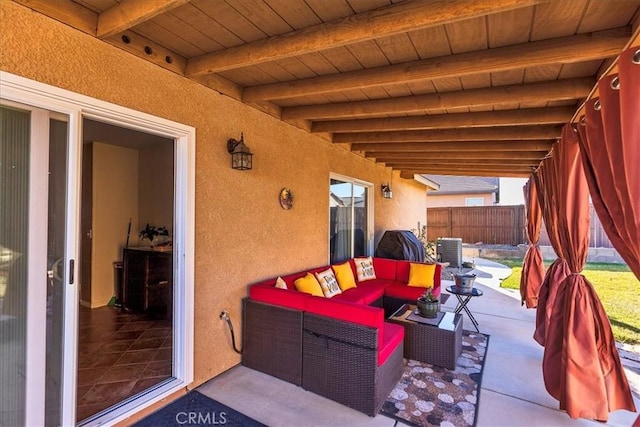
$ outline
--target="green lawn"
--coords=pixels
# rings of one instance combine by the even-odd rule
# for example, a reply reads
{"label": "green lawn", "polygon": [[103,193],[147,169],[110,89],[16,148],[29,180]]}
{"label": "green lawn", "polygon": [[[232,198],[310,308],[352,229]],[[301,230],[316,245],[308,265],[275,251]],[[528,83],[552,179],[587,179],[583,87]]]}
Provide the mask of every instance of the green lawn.
{"label": "green lawn", "polygon": [[[640,305],[640,283],[626,265],[620,264],[588,263],[583,272],[584,276],[592,283],[609,317],[616,340],[622,342],[633,344],[640,344],[640,316],[637,310]],[[513,274],[503,281],[501,286],[505,288],[519,289],[520,283],[522,259],[502,259],[497,261],[512,268]],[[547,268],[552,262],[545,262]]]}

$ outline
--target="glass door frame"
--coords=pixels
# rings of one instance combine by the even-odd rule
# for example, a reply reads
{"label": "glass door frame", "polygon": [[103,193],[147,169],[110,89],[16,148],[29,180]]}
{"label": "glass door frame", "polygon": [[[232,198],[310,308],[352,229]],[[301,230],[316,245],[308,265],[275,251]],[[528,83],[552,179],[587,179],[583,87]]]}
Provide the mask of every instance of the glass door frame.
{"label": "glass door frame", "polygon": [[[0,70],[0,91],[3,100],[65,115],[68,119],[68,157],[65,246],[65,263],[75,259],[74,277],[78,278],[80,230],[80,201],[82,145],[82,121],[84,117],[116,125],[155,134],[175,140],[174,271],[176,288],[174,292],[174,378],[135,398],[126,401],[117,408],[92,422],[96,424],[115,423],[185,387],[193,381],[194,349],[194,250],[195,206],[195,128],[75,93],[9,73]],[[29,305],[29,312],[33,313],[27,321],[27,373],[31,374],[27,380],[27,425],[44,425],[44,396],[45,348],[42,344],[42,332],[46,323],[46,295],[29,285],[29,298],[34,294],[34,306]],[[79,280],[69,285],[68,268],[65,268],[64,323],[62,409],[62,425],[75,425],[78,312],[79,296]],[[41,272],[37,266],[41,263],[46,266],[46,240],[39,239],[35,245],[39,264],[29,265],[29,283],[36,283]],[[46,176],[30,185],[30,194],[45,194],[39,203],[44,205],[39,214],[47,215],[47,182]],[[44,165],[43,171],[48,171],[48,150],[32,150],[38,165]],[[46,235],[46,221],[29,222],[45,229],[29,231],[30,249],[36,234]],[[41,197],[30,197],[30,201]],[[37,353],[28,349],[38,349]]]}
{"label": "glass door frame", "polygon": [[[48,269],[47,262],[47,240],[41,236],[47,236],[49,223],[48,210],[50,119],[64,116],[64,120],[71,126],[71,119],[67,115],[8,99],[3,90],[1,105],[30,113],[29,156],[29,184],[28,215],[27,256],[29,260],[27,274],[26,348],[25,361],[25,425],[45,425],[47,346],[42,343],[46,341],[47,321],[47,292],[43,292],[42,282]],[[66,286],[69,281],[69,263],[76,251],[74,234],[70,232],[74,224],[74,217],[66,214],[65,225],[64,264],[62,282]],[[73,358],[63,356],[75,347],[76,340],[66,333],[63,339],[61,359],[64,365],[59,368],[65,372],[73,371],[72,366]],[[67,392],[75,393],[75,372],[63,379],[61,400],[75,397]],[[72,327],[66,322],[72,321],[66,314],[66,307],[73,302],[73,292],[64,292],[64,328]],[[71,409],[61,404],[60,412],[62,425],[71,422]],[[71,167],[66,172],[67,189],[72,184]],[[73,209],[72,198],[68,197],[65,201],[65,210]],[[72,149],[69,145],[70,137],[67,146],[67,160]],[[74,386],[69,388],[65,383],[72,382]]]}
{"label": "glass door frame", "polygon": [[[330,173],[328,185],[328,189],[331,190],[331,180],[338,180],[352,185],[352,190],[354,185],[357,185],[365,188],[367,193],[366,201],[367,203],[367,232],[365,238],[365,251],[367,255],[373,255],[374,231],[374,196],[373,192],[374,186],[372,183],[336,173]],[[352,211],[351,220],[351,228],[353,232],[355,219]],[[328,209],[328,224],[331,224],[331,208]],[[331,263],[331,254],[329,250],[328,258],[329,257],[328,263]],[[351,241],[352,253],[354,244],[352,235]],[[327,238],[330,240],[330,236],[328,232]],[[330,241],[328,241],[328,249],[330,246]],[[353,197],[353,190],[352,192],[352,199]]]}

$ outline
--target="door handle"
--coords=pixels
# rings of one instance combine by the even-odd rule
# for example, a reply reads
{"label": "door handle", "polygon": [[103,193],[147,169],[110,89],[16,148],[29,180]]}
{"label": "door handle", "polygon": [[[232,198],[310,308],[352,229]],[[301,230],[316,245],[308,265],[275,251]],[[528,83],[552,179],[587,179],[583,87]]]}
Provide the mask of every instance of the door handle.
{"label": "door handle", "polygon": [[60,265],[63,260],[62,256],[60,258],[56,260],[53,264],[51,268],[52,274],[54,279],[61,282],[62,280],[61,274],[59,272]]}
{"label": "door handle", "polygon": [[69,262],[69,283],[70,285],[74,284],[74,276],[75,271],[74,267],[75,263],[74,259],[70,259]]}

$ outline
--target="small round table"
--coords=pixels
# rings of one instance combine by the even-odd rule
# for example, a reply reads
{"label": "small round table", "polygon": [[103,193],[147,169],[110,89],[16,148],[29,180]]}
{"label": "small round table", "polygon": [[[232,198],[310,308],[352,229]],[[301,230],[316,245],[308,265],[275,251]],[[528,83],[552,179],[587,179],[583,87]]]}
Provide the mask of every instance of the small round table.
{"label": "small round table", "polygon": [[479,332],[478,323],[470,311],[467,306],[472,297],[479,297],[483,295],[483,293],[480,289],[472,288],[470,292],[468,291],[463,291],[459,288],[455,286],[450,286],[446,288],[448,293],[455,295],[458,300],[458,303],[454,313],[460,314],[463,309],[466,312],[474,326],[477,332]]}

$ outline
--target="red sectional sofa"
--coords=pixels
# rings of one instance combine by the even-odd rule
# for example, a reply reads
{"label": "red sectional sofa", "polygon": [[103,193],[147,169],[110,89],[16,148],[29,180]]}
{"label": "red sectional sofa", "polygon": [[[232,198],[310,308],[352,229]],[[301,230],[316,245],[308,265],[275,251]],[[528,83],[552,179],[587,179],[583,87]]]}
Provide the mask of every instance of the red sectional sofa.
{"label": "red sectional sofa", "polygon": [[[242,363],[246,366],[282,379],[373,416],[377,414],[389,393],[401,376],[404,331],[402,327],[385,321],[388,316],[406,302],[413,302],[424,292],[424,288],[407,286],[411,262],[372,257],[376,279],[358,282],[354,260],[348,260],[358,285],[330,298],[315,296],[297,291],[293,282],[309,273],[319,273],[331,267],[325,266],[281,276],[288,289],[275,288],[276,277],[249,286],[249,297],[244,300],[243,321],[243,348]],[[434,275],[434,295],[440,295],[441,266],[436,264]]]}

